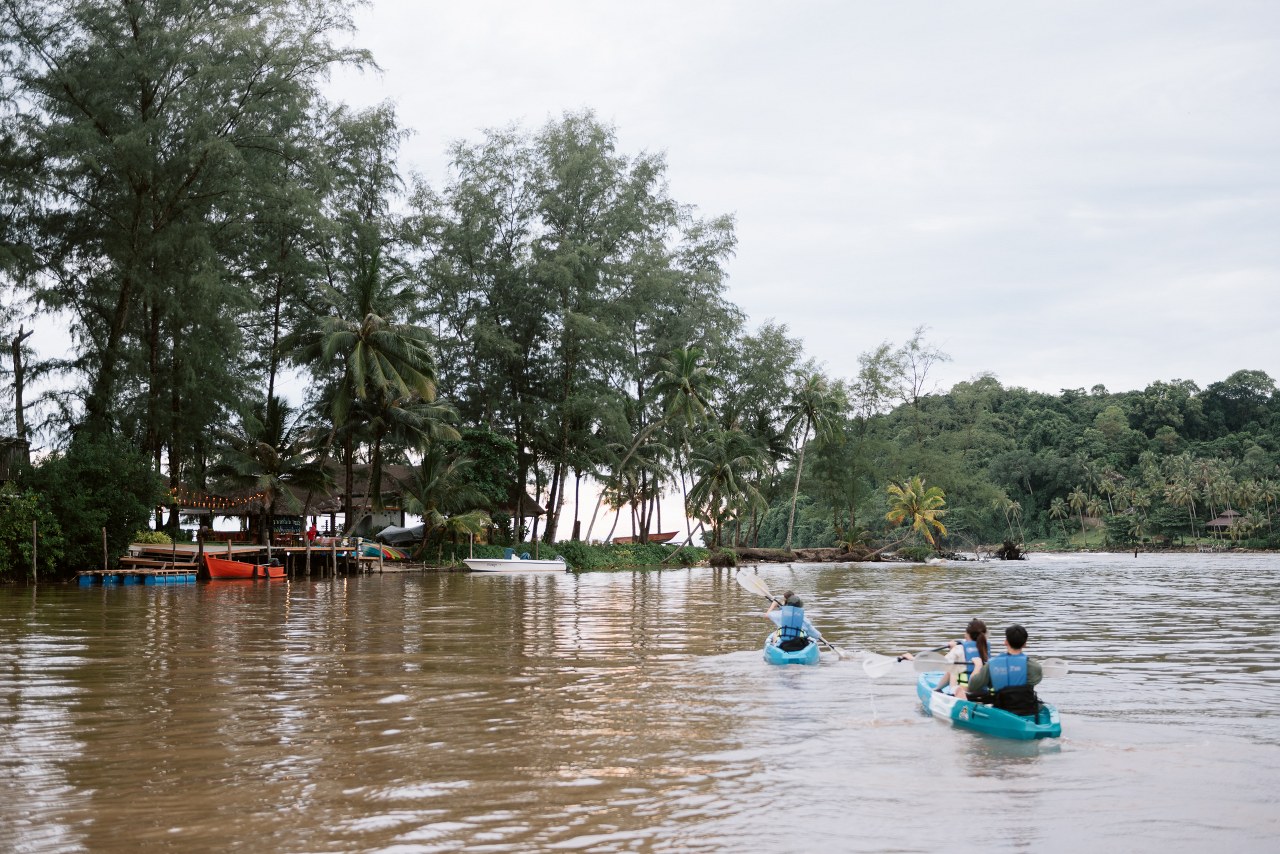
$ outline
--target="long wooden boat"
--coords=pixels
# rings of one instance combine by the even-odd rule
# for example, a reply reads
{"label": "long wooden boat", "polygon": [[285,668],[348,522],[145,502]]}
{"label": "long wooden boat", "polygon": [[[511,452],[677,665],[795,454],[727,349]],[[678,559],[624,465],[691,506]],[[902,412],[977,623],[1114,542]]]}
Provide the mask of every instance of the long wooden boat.
{"label": "long wooden boat", "polygon": [[[652,533],[648,535],[648,543],[666,543],[678,536],[678,532],[664,532],[660,533]],[[639,536],[623,536],[612,538],[612,544],[627,544],[639,542]]]}
{"label": "long wooden boat", "polygon": [[253,564],[216,557],[206,553],[203,558],[210,578],[216,580],[261,578],[266,579],[283,579],[285,575],[284,567],[280,565],[260,564]]}

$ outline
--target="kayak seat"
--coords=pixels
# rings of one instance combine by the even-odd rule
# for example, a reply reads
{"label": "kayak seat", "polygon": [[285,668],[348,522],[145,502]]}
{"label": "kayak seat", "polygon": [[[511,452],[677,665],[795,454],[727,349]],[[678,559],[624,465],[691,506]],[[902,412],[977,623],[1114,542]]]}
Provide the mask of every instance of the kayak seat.
{"label": "kayak seat", "polygon": [[778,645],[779,649],[785,652],[796,652],[804,649],[808,646],[810,642],[808,638],[801,637],[799,638],[794,638],[783,641]]}

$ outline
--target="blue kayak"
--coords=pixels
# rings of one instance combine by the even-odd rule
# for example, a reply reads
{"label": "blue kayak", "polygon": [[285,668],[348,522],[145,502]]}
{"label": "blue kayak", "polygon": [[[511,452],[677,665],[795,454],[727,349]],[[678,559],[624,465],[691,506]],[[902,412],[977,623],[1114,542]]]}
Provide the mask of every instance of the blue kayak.
{"label": "blue kayak", "polygon": [[819,663],[820,653],[817,642],[809,638],[807,644],[799,650],[790,652],[782,650],[779,645],[780,641],[780,632],[776,631],[767,636],[763,652],[766,663],[784,665],[790,664],[815,665]]}
{"label": "blue kayak", "polygon": [[925,672],[918,677],[917,692],[924,710],[929,715],[952,722],[955,726],[998,737],[1021,740],[1061,737],[1060,715],[1055,707],[1041,702],[1038,714],[1031,716],[1021,716],[984,704],[958,699],[952,695],[934,691],[943,675],[939,672]]}

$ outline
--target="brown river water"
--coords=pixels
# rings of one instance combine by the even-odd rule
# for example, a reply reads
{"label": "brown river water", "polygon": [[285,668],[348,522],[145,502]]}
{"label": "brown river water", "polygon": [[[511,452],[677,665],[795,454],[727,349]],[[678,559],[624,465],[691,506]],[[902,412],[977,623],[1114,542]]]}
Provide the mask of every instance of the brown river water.
{"label": "brown river water", "polygon": [[[819,667],[775,667],[761,658],[764,602],[738,587],[729,571],[708,569],[523,576],[454,573],[388,574],[335,580],[217,582],[178,587],[0,587],[0,852],[271,851],[287,852],[736,851],[794,852],[1029,851],[1280,852],[1280,557],[1263,554],[1033,556],[1026,562],[760,566],[757,572],[776,593],[793,587],[845,661],[825,651]],[[1032,636],[1027,652],[1069,660],[1071,673],[1043,681],[1039,694],[1062,711],[1063,738],[1023,744],[975,735],[921,715],[909,669],[872,681],[860,667],[860,653],[926,649],[957,635],[975,614],[995,628],[1022,621]]]}

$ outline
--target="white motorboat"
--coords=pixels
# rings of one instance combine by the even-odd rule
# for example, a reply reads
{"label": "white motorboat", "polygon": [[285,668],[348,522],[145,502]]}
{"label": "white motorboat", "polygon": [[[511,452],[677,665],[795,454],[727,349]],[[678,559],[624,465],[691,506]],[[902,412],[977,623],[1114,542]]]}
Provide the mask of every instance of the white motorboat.
{"label": "white motorboat", "polygon": [[568,565],[562,555],[550,560],[528,559],[513,555],[509,558],[468,558],[463,561],[470,570],[479,572],[520,573],[540,573],[563,572],[568,571]]}

